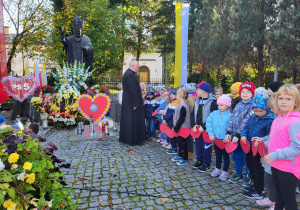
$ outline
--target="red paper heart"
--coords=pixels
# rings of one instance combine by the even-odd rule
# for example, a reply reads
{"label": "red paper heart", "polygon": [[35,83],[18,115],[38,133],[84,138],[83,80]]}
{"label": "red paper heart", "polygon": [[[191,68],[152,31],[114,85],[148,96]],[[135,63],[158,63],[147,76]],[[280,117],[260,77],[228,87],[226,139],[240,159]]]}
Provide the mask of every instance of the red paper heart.
{"label": "red paper heart", "polygon": [[78,96],[77,101],[78,107],[79,105],[78,110],[83,117],[89,120],[90,115],[92,115],[95,121],[98,122],[104,118],[110,108],[111,102],[111,101],[108,95],[100,93],[101,94],[97,94],[93,97],[87,94],[85,96],[85,94]]}
{"label": "red paper heart", "polygon": [[254,146],[254,141],[252,144],[252,151],[254,157],[257,153],[258,149],[258,148]]}
{"label": "red paper heart", "polygon": [[180,136],[184,137],[182,138],[187,138],[190,134],[190,129],[188,127],[182,128],[182,126],[179,130],[179,132],[178,132]]}
{"label": "red paper heart", "polygon": [[160,127],[160,131],[163,133],[167,133],[167,132],[170,128],[165,124],[167,123],[161,123]]}
{"label": "red paper heart", "polygon": [[267,154],[266,148],[264,142],[260,141],[258,145],[258,149],[257,147],[258,152],[262,158]]}
{"label": "red paper heart", "polygon": [[176,133],[173,129],[171,129],[167,130],[167,133],[166,133],[169,138],[172,138],[176,137],[177,134]]}
{"label": "red paper heart", "polygon": [[199,138],[201,134],[202,133],[198,131],[200,130],[198,130],[200,126],[196,126],[197,130],[197,132],[194,132],[192,127],[190,130],[190,133],[192,137],[197,138]]}
{"label": "red paper heart", "polygon": [[37,82],[33,76],[24,76],[19,78],[10,76],[8,77],[4,77],[3,76],[2,81],[4,85],[4,88],[8,93],[10,96],[19,101],[22,102],[29,96],[34,92],[38,84],[37,83]]}
{"label": "red paper heart", "polygon": [[216,139],[215,138],[214,143],[215,145],[222,150],[225,148],[225,143],[222,141],[224,140]]}
{"label": "red paper heart", "polygon": [[227,142],[226,141],[225,149],[227,153],[231,153],[232,152],[238,147],[238,143],[234,143],[231,141]]}
{"label": "red paper heart", "polygon": [[152,113],[152,116],[156,116],[158,113],[159,112],[155,111]]}
{"label": "red paper heart", "polygon": [[240,143],[243,150],[246,154],[249,153],[250,149],[250,143],[246,138],[246,144],[244,144],[241,140]]}
{"label": "red paper heart", "polygon": [[209,139],[209,136],[207,132],[205,130],[204,132],[203,130],[202,135],[204,142],[209,143],[213,142]]}

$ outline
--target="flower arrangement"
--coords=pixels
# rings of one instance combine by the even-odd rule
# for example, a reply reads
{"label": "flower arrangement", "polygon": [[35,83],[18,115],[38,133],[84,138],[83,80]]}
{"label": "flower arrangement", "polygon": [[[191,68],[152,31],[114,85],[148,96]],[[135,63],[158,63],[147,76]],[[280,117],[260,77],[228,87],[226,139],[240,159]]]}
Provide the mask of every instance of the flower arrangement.
{"label": "flower arrangement", "polygon": [[62,68],[58,66],[56,70],[57,71],[53,73],[53,77],[55,78],[55,82],[53,83],[57,86],[54,86],[58,89],[58,93],[64,90],[69,94],[73,89],[76,93],[78,88],[79,89],[82,87],[86,89],[87,89],[87,85],[86,82],[88,78],[92,76],[92,72],[90,72],[86,69],[84,68],[84,64],[80,63],[78,63],[75,61],[73,65],[64,64]]}
{"label": "flower arrangement", "polygon": [[76,205],[71,200],[71,195],[75,193],[72,190],[62,187],[67,184],[63,180],[64,174],[61,172],[61,168],[69,168],[70,164],[56,157],[53,153],[58,148],[52,143],[48,143],[49,148],[42,149],[41,144],[38,139],[31,140],[30,137],[11,128],[0,129],[0,184],[1,188],[0,195],[0,205],[9,210],[21,209],[55,209],[75,209]]}
{"label": "flower arrangement", "polygon": [[86,93],[91,96],[93,97],[95,95],[100,93],[109,94],[110,94],[110,92],[108,88],[109,87],[97,85],[92,86],[89,90],[88,89]]}
{"label": "flower arrangement", "polygon": [[49,85],[44,85],[46,86],[38,86],[34,92],[34,96],[39,96],[40,94],[47,93],[53,93],[54,91],[54,87]]}
{"label": "flower arrangement", "polygon": [[48,114],[48,119],[50,123],[52,123],[55,128],[62,129],[69,129],[73,126],[76,125],[76,121],[80,119],[80,117],[78,114],[78,112],[74,115],[66,113],[67,112],[54,112],[50,114]]}

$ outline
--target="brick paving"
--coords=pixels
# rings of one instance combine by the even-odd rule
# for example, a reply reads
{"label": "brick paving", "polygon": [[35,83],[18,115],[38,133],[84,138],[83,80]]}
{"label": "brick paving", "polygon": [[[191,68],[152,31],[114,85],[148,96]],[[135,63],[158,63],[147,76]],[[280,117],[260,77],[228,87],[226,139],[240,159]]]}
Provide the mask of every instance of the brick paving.
{"label": "brick paving", "polygon": [[[50,131],[47,135],[47,141],[51,141],[57,145],[59,149],[56,154],[60,158],[62,158],[71,163],[71,168],[63,170],[68,187],[80,188],[75,190],[76,194],[72,197],[78,206],[78,209],[88,209],[92,210],[101,209],[169,209],[255,209],[252,207],[234,206],[240,204],[251,205],[255,205],[255,201],[246,199],[242,196],[243,188],[240,184],[232,184],[229,182],[223,182],[217,178],[213,178],[207,173],[201,173],[196,170],[191,169],[190,165],[194,161],[189,159],[189,165],[181,166],[180,167],[171,161],[172,155],[166,154],[165,149],[156,143],[152,142],[147,142],[141,146],[136,146],[132,147],[118,142],[118,137],[106,137],[96,140],[68,141],[75,131]],[[117,191],[134,193],[135,194],[109,192],[107,191]],[[184,199],[162,198],[164,197],[171,197],[182,198]],[[211,201],[216,202],[221,202],[220,204],[210,203]],[[224,206],[223,202],[232,204]],[[190,200],[190,198],[199,200],[200,201]],[[232,162],[230,169],[234,168]],[[299,202],[300,196],[296,195]],[[141,196],[147,194],[153,196]],[[199,202],[204,199],[207,202]],[[154,196],[163,196],[160,198]]]}

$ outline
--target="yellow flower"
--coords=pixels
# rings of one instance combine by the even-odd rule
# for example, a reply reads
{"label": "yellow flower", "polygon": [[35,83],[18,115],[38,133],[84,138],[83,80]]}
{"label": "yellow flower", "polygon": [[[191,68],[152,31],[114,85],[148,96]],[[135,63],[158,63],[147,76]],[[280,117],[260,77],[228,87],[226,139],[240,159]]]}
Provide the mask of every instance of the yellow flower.
{"label": "yellow flower", "polygon": [[83,80],[86,80],[86,77],[83,77]]}
{"label": "yellow flower", "polygon": [[96,95],[95,97],[94,95],[93,99],[97,99]]}
{"label": "yellow flower", "polygon": [[92,99],[92,96],[89,96],[89,99]]}
{"label": "yellow flower", "polygon": [[106,107],[105,111],[108,112],[108,109]]}
{"label": "yellow flower", "polygon": [[5,201],[3,206],[6,208],[8,209],[6,210],[15,210],[17,205],[16,203],[15,203],[10,199]]}
{"label": "yellow flower", "polygon": [[77,80],[80,80],[80,78],[77,78]]}
{"label": "yellow flower", "polygon": [[32,173],[28,175],[26,175],[27,180],[26,178],[26,181],[27,183],[32,184],[35,180],[35,175],[36,174]]}
{"label": "yellow flower", "polygon": [[109,99],[109,96],[106,96],[106,99]]}
{"label": "yellow flower", "polygon": [[62,80],[63,79],[59,79],[60,83]]}
{"label": "yellow flower", "polygon": [[63,83],[67,82],[65,81],[67,80],[63,80]]}
{"label": "yellow flower", "polygon": [[83,84],[83,87],[87,86],[85,85],[87,84]]}
{"label": "yellow flower", "polygon": [[54,84],[56,84],[56,81],[54,81]]}
{"label": "yellow flower", "polygon": [[19,154],[15,153],[13,153],[9,156],[8,161],[10,163],[16,163],[19,158]]}
{"label": "yellow flower", "polygon": [[32,163],[28,162],[25,162],[23,166],[24,169],[31,170],[32,166]]}
{"label": "yellow flower", "polygon": [[85,97],[85,94],[82,94],[82,97]]}

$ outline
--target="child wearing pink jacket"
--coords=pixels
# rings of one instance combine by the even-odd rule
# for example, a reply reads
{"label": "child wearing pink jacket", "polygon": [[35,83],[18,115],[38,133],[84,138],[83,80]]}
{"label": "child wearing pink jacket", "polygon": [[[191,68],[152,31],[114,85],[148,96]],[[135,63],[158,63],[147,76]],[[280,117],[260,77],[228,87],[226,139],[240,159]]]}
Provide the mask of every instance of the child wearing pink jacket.
{"label": "child wearing pink jacket", "polygon": [[300,108],[300,95],[295,85],[288,84],[281,87],[276,94],[276,104],[277,108],[281,113],[273,122],[270,132],[269,142],[264,142],[268,148],[268,153],[264,158],[265,163],[271,166],[272,173],[276,190],[275,206],[275,210],[281,210],[284,208],[290,210],[298,210],[295,191],[297,186],[298,180],[300,177]]}

